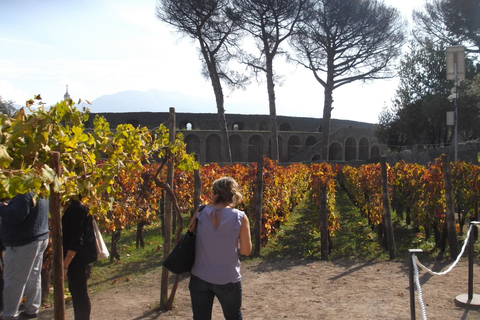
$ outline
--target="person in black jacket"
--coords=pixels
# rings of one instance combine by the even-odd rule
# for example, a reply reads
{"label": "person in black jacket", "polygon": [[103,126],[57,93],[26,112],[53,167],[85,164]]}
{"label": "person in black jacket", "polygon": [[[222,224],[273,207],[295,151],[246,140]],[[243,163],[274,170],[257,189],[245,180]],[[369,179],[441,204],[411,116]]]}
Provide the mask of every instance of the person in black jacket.
{"label": "person in black jacket", "polygon": [[19,308],[24,294],[26,298],[22,318],[33,318],[37,316],[41,301],[41,272],[43,261],[43,255],[48,245],[49,237],[48,221],[49,201],[43,198],[35,198],[33,192],[19,194],[12,198],[8,204],[0,204],[0,240],[5,247],[4,266],[3,274],[4,278],[3,301],[3,320],[19,319]]}
{"label": "person in black jacket", "polygon": [[88,269],[89,264],[96,261],[96,257],[95,237],[92,222],[93,217],[89,213],[89,209],[78,199],[73,199],[62,217],[63,244],[64,264],[64,269],[65,279],[68,279],[68,287],[72,297],[75,320],[86,320],[90,319],[91,305],[87,289]]}

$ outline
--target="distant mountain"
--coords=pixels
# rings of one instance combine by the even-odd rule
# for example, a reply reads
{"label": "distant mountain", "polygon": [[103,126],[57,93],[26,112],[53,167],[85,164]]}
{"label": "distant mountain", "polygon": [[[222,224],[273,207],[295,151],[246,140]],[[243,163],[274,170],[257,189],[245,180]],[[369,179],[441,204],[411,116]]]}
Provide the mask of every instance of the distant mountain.
{"label": "distant mountain", "polygon": [[[155,89],[151,89],[146,91],[128,90],[108,95],[104,95],[92,101],[88,107],[92,113],[115,113],[138,112],[168,112],[170,107],[174,107],[176,113],[217,113],[217,109],[215,101],[212,93],[212,99],[203,98],[177,92]],[[268,101],[263,104],[259,102],[232,102],[226,98],[225,104],[226,114],[263,115],[268,114]],[[290,108],[285,112],[279,112],[281,106],[277,105],[277,116],[312,117],[298,112],[295,108]],[[351,121],[352,125],[358,121]]]}
{"label": "distant mountain", "polygon": [[[215,101],[212,93],[212,99],[203,98],[181,93],[156,89],[151,89],[146,91],[128,90],[109,95],[102,96],[92,101],[88,107],[92,113],[111,112],[168,112],[170,107],[175,107],[175,112],[188,113],[217,113],[217,109]],[[234,102],[226,101],[225,106],[226,112],[231,114],[235,113],[240,114],[268,114],[267,106],[263,106],[256,102]],[[260,110],[266,110],[261,113]]]}
{"label": "distant mountain", "polygon": [[102,96],[92,101],[89,107],[90,111],[95,113],[104,112],[168,112],[170,107],[175,107],[175,112],[216,112],[216,108],[214,100],[196,97],[176,92],[167,91],[156,89],[151,89],[147,91],[140,91],[132,90],[124,91],[109,95]]}

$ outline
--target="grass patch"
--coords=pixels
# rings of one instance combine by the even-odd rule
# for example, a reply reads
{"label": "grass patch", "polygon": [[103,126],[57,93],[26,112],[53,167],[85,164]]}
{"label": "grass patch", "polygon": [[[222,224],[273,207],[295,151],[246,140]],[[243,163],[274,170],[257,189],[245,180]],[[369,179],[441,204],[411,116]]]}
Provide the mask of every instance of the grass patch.
{"label": "grass patch", "polygon": [[309,201],[304,200],[299,205],[295,207],[293,211],[290,215],[288,221],[282,225],[281,229],[278,230],[273,238],[269,239],[267,245],[261,249],[261,257],[268,259],[285,259],[314,258],[320,254],[320,234],[315,221],[316,217],[316,210],[314,205]]}
{"label": "grass patch", "polygon": [[[89,281],[89,287],[92,291],[92,297],[96,293],[114,284],[120,286],[127,285],[130,280],[139,276],[160,268],[163,257],[163,238],[161,232],[161,227],[159,223],[152,223],[152,225],[146,226],[144,230],[145,248],[136,248],[136,228],[124,229],[118,244],[118,250],[121,257],[120,261],[115,260],[112,262],[108,259],[98,261],[94,263],[94,270]],[[105,241],[108,249],[111,247],[111,241],[109,236],[105,236]]]}
{"label": "grass patch", "polygon": [[[370,227],[367,219],[361,215],[360,211],[351,202],[343,190],[337,187],[336,203],[340,221],[340,228],[332,237],[333,247],[328,260],[348,259],[362,261],[385,261],[390,260],[388,251],[379,239],[378,229]],[[307,258],[320,259],[321,255],[320,232],[318,220],[318,210],[311,200],[311,196],[307,195],[291,214],[289,219],[261,251],[262,258],[269,259],[302,259]],[[449,258],[448,245],[446,251],[442,255],[435,245],[433,237],[425,240],[425,234],[422,228],[418,229],[411,225],[407,225],[404,220],[399,219],[392,210],[392,220],[394,232],[396,251],[396,260],[405,261],[408,257],[408,249],[421,249],[425,252],[420,255],[428,259],[440,259]],[[459,240],[464,239],[469,226],[465,226],[465,234],[459,236]],[[476,250],[480,249],[480,241],[475,244]]]}

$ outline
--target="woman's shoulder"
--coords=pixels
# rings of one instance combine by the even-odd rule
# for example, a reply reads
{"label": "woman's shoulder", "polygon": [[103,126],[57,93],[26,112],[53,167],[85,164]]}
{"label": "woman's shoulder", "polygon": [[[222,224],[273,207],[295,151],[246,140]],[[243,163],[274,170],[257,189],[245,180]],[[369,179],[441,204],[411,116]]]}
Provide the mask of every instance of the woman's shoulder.
{"label": "woman's shoulder", "polygon": [[[208,214],[210,214],[210,212],[216,209],[215,206],[208,204],[207,205],[203,205],[203,210],[201,205],[201,208],[200,206],[199,213],[204,212],[205,212]],[[240,216],[243,217],[241,216],[245,215],[245,212],[239,209],[231,207],[227,208],[223,208],[222,210],[224,210],[226,212],[230,212],[235,213]]]}
{"label": "woman's shoulder", "polygon": [[241,219],[246,215],[245,212],[239,209],[235,208],[228,208],[232,213],[236,214],[239,219]]}

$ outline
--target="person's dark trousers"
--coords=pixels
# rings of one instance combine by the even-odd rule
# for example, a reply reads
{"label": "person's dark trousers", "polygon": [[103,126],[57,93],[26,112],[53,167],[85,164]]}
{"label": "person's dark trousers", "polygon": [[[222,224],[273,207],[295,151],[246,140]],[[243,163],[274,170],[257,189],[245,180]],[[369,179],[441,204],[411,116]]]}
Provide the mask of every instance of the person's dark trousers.
{"label": "person's dark trousers", "polygon": [[72,297],[73,306],[74,310],[74,320],[90,320],[91,305],[90,300],[88,295],[87,280],[87,265],[81,264],[75,264],[73,260],[69,266],[67,275],[68,277],[68,287]]}
{"label": "person's dark trousers", "polygon": [[2,267],[0,267],[0,315],[3,310],[3,290],[4,286],[3,275],[3,271]]}
{"label": "person's dark trousers", "polygon": [[3,252],[5,249],[5,248],[0,242],[0,265],[1,263],[0,270],[0,315],[3,310],[3,290],[4,286],[3,273],[4,262],[3,261]]}
{"label": "person's dark trousers", "polygon": [[230,320],[242,320],[241,308],[242,300],[242,291],[241,282],[225,284],[226,285],[217,285],[206,282],[197,277],[192,275],[190,279],[189,287],[190,291],[192,306],[194,320],[210,320],[212,315],[212,310],[214,298],[217,297],[223,311],[225,319]]}

